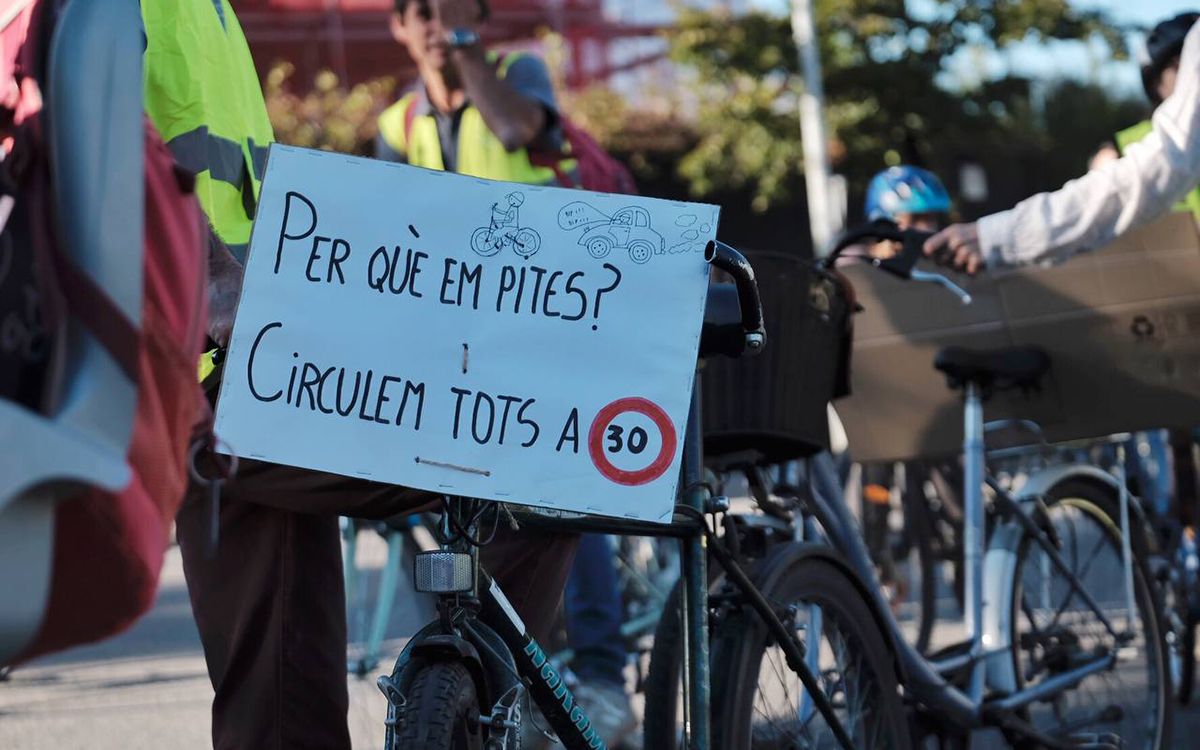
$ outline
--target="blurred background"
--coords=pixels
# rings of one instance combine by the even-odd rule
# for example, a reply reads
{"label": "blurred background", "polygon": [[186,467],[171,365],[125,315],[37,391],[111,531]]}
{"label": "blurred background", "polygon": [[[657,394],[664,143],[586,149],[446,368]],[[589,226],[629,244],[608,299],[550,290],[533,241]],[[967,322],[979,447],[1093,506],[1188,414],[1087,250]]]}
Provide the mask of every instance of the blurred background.
{"label": "blurred background", "polygon": [[[493,0],[486,41],[496,48],[533,50],[545,58],[556,78],[562,107],[614,154],[631,164],[644,194],[697,199],[722,204],[722,238],[747,247],[812,252],[798,106],[805,89],[794,33],[793,11],[807,5],[814,21],[823,84],[829,223],[857,219],[868,178],[886,165],[913,163],[934,170],[949,185],[961,218],[973,218],[1084,173],[1089,156],[1116,132],[1149,114],[1135,62],[1145,28],[1190,6],[1162,0],[1006,0],[997,3],[954,0],[755,0]],[[241,0],[236,6],[268,94],[269,107],[280,141],[305,146],[369,154],[377,115],[416,74],[387,29],[391,0]]]}

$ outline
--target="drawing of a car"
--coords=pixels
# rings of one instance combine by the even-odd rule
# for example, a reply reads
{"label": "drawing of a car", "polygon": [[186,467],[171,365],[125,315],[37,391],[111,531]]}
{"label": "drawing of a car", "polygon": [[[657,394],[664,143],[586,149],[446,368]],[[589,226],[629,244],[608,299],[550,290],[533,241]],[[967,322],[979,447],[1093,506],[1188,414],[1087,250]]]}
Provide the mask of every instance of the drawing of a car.
{"label": "drawing of a car", "polygon": [[638,264],[646,263],[655,253],[662,253],[665,249],[665,239],[651,227],[649,214],[646,210],[638,207],[627,207],[617,211],[608,223],[599,224],[587,230],[581,237],[578,244],[584,246],[592,257],[598,259],[606,257],[614,248],[627,248],[630,258]]}

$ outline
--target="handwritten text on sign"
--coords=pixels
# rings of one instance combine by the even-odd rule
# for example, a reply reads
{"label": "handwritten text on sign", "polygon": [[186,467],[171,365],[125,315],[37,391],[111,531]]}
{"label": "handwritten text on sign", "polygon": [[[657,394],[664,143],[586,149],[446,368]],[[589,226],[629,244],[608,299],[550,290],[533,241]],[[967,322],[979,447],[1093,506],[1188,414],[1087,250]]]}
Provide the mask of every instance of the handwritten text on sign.
{"label": "handwritten text on sign", "polygon": [[320,152],[272,146],[217,414],[217,432],[242,456],[459,495],[600,514],[667,521],[673,505],[707,283],[703,246],[716,234],[717,207],[496,182]]}

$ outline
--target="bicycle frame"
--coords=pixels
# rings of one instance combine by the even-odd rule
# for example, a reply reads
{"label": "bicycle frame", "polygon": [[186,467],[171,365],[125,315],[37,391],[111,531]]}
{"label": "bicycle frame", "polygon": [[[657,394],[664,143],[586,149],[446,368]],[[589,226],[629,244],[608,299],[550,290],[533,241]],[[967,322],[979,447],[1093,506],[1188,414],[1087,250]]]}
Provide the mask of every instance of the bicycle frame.
{"label": "bicycle frame", "polygon": [[[1082,465],[1061,465],[1033,473],[1020,497],[1015,499],[986,475],[982,397],[977,385],[967,384],[964,402],[964,606],[967,637],[965,652],[936,660],[926,659],[901,636],[899,626],[883,599],[868,552],[844,503],[829,502],[812,492],[805,499],[832,545],[849,560],[855,571],[871,584],[876,606],[889,626],[900,665],[902,682],[910,696],[964,732],[993,725],[1055,748],[1067,748],[1069,744],[1044,735],[1015,714],[1018,709],[1074,687],[1088,677],[1113,666],[1116,653],[1101,654],[1072,669],[1022,689],[1013,668],[1011,639],[1012,603],[1008,598],[1017,570],[1017,549],[1028,538],[1044,550],[1050,563],[1093,612],[1118,644],[1126,641],[1133,619],[1131,561],[1128,541],[1130,502],[1123,483],[1098,469]],[[1025,506],[1036,509],[1037,501],[1056,484],[1071,476],[1084,476],[1103,483],[1120,493],[1127,607],[1126,631],[1119,631],[1067,567],[1055,545]],[[985,553],[984,484],[992,488],[1000,520]],[[1002,697],[989,700],[984,693],[989,688]],[[958,685],[947,680],[959,675]]]}
{"label": "bicycle frame", "polygon": [[[712,510],[704,477],[697,374],[686,430],[681,471],[681,503],[672,524],[665,525],[617,519],[580,516],[549,521],[534,510],[515,514],[521,521],[573,532],[589,531],[679,538],[682,546],[684,665],[684,728],[687,750],[711,749],[708,638],[708,593],[707,554],[712,553],[733,584],[762,619],[791,667],[806,687],[812,708],[824,718],[844,750],[853,750],[853,744],[805,658],[805,649],[792,629],[784,624],[744,571],[709,531],[704,515]],[[502,676],[508,662],[528,685],[532,696],[565,747],[571,750],[599,750],[605,747],[541,645],[533,638],[497,583],[478,564],[478,556],[472,552],[477,584],[471,594],[439,594],[440,623],[432,624],[415,636],[398,659],[392,675],[379,678],[379,686],[389,700],[389,727],[402,719],[405,668],[418,656],[466,660],[477,666],[475,670]],[[513,728],[511,689],[505,683],[490,717],[480,717],[495,729]],[[505,646],[511,657],[498,651],[493,636]]]}

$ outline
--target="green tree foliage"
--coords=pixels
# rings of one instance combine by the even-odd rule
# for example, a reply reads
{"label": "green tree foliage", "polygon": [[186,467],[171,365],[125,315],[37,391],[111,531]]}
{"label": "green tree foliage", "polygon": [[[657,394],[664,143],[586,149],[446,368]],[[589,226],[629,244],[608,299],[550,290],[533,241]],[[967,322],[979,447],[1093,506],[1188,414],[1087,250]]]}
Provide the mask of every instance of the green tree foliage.
{"label": "green tree foliage", "polygon": [[[1061,0],[815,0],[832,154],[836,170],[850,178],[852,196],[859,196],[870,176],[885,165],[902,161],[944,166],[949,154],[985,154],[1023,143],[1046,149],[1046,132],[1031,109],[1028,81],[1009,77],[963,86],[943,86],[949,58],[964,50],[980,53],[1001,49],[1018,41],[1091,40],[1124,57],[1123,31],[1101,13],[1079,10]],[[699,144],[680,162],[680,172],[698,196],[722,189],[752,189],[754,209],[763,211],[794,196],[802,183],[802,157],[796,100],[803,86],[788,17],[757,12],[732,17],[723,11],[684,10],[671,38],[672,58],[694,70],[700,85]]]}

